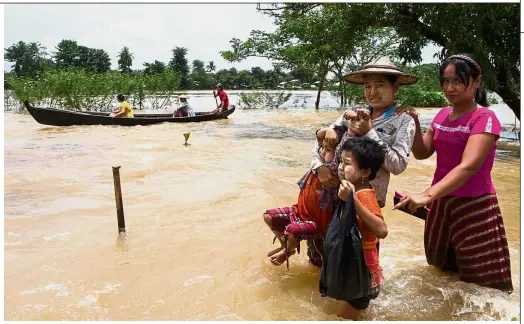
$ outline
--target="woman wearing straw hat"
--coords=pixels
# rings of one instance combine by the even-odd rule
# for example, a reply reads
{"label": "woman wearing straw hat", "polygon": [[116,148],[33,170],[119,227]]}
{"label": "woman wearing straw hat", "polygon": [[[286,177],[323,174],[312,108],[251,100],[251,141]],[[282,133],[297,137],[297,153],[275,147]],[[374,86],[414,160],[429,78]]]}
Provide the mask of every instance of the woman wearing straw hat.
{"label": "woman wearing straw hat", "polygon": [[[328,127],[325,138],[327,142],[337,141],[337,134],[334,129],[337,126],[346,128],[348,131],[338,146],[337,152],[338,154],[343,143],[349,136],[368,137],[378,142],[385,148],[387,153],[385,162],[373,183],[377,193],[377,197],[381,207],[385,206],[387,189],[391,173],[397,175],[403,172],[407,167],[409,154],[413,143],[416,126],[413,118],[407,114],[394,114],[398,107],[396,100],[396,93],[400,85],[410,85],[418,82],[418,77],[404,72],[397,67],[385,56],[364,66],[361,70],[348,74],[345,79],[349,83],[364,85],[364,94],[368,104],[366,108],[351,107],[331,125]],[[332,171],[320,161],[318,154],[318,141],[315,141],[315,146],[313,150],[312,171],[318,175],[325,187],[336,188],[340,183],[336,170]],[[334,163],[338,164],[339,160],[335,158]]]}
{"label": "woman wearing straw hat", "polygon": [[179,97],[181,104],[173,113],[173,117],[188,117],[195,116],[195,115],[192,108],[188,102],[188,100],[187,102],[188,97],[184,95],[179,96]]}
{"label": "woman wearing straw hat", "polygon": [[[383,57],[366,65],[361,70],[348,74],[345,78],[347,82],[364,85],[364,94],[368,104],[366,108],[353,107],[349,109],[329,127],[324,129],[326,142],[337,141],[337,134],[334,129],[337,126],[347,129],[337,147],[335,157],[330,165],[326,165],[321,162],[318,152],[319,144],[315,141],[311,171],[316,174],[326,190],[339,187],[340,181],[336,170],[340,161],[342,147],[345,141],[354,136],[359,137],[367,137],[379,143],[384,149],[386,154],[384,163],[371,183],[376,193],[376,198],[381,208],[385,206],[388,187],[391,173],[398,175],[406,169],[416,129],[414,119],[409,114],[394,114],[398,107],[396,100],[396,94],[400,85],[412,85],[418,81],[418,77],[404,72],[397,67],[387,57]],[[346,302],[341,302],[337,315],[347,318],[357,319],[369,305],[370,300],[378,296],[380,289],[380,285],[383,281],[382,270],[378,262],[378,238],[376,245],[365,247],[374,251],[366,255],[374,255],[373,261],[366,259],[372,278],[372,285],[369,296]],[[314,240],[308,240],[308,254],[313,264],[321,264],[323,238],[318,238]],[[320,195],[321,205],[326,205],[321,200],[329,199],[330,195]],[[301,187],[306,184],[298,182]]]}

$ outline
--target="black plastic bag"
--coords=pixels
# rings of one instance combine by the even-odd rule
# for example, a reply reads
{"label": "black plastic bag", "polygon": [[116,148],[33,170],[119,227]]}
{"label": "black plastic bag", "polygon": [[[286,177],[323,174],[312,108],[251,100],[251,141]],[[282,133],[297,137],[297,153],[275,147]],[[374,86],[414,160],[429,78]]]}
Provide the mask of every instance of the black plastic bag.
{"label": "black plastic bag", "polygon": [[[371,276],[364,257],[362,245],[362,237],[358,227],[355,208],[354,204],[353,193],[351,193],[347,203],[338,205],[333,215],[332,220],[329,225],[324,243],[324,255],[319,286],[319,290],[322,297],[328,296],[340,300],[349,301],[358,298],[369,296]],[[342,216],[339,218],[341,208],[343,208]]]}

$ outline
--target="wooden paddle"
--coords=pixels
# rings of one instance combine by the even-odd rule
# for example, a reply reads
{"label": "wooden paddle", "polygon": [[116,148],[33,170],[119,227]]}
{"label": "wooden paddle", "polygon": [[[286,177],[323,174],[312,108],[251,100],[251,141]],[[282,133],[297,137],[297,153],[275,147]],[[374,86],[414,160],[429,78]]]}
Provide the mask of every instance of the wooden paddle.
{"label": "wooden paddle", "polygon": [[218,101],[215,95],[215,91],[213,91],[213,93],[216,103],[218,109],[219,106]]}

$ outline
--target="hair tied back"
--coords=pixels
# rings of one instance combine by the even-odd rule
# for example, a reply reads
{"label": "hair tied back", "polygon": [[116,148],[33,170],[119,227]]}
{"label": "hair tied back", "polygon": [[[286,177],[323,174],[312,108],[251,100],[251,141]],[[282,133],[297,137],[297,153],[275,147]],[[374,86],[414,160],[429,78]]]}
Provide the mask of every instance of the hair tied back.
{"label": "hair tied back", "polygon": [[457,58],[468,62],[474,65],[479,73],[479,75],[482,75],[482,70],[479,64],[473,59],[467,56],[463,55],[453,55],[448,58],[449,59]]}

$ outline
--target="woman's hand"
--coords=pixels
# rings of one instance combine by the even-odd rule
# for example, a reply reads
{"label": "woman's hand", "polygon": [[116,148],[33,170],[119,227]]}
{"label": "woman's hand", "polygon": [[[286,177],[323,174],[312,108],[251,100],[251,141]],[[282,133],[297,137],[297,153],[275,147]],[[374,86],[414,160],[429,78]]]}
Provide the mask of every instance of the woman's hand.
{"label": "woman's hand", "polygon": [[370,111],[367,109],[359,109],[358,108],[357,113],[358,120],[369,120],[370,118]]}
{"label": "woman's hand", "polygon": [[393,210],[399,209],[405,206],[409,207],[408,208],[411,212],[415,212],[418,208],[426,206],[431,203],[431,196],[430,198],[427,194],[421,193],[423,194],[418,194],[410,196],[408,195],[404,196],[400,201],[400,202],[393,207]]}
{"label": "woman's hand", "polygon": [[359,136],[363,136],[367,134],[373,127],[373,124],[370,119],[367,120],[351,121],[348,128],[354,135]]}
{"label": "woman's hand", "polygon": [[354,187],[353,184],[352,184],[346,180],[342,180],[339,188],[338,197],[342,200],[346,202],[348,201],[350,194],[350,193],[354,191]]}
{"label": "woman's hand", "polygon": [[336,188],[340,183],[340,181],[338,177],[338,173],[329,169],[329,168],[325,166],[322,166],[317,169],[317,175],[321,183],[325,186],[329,188]]}
{"label": "woman's hand", "polygon": [[420,115],[421,114],[417,113],[415,109],[411,107],[398,107],[394,112],[393,114],[395,115],[399,115],[403,113],[405,113],[412,117],[417,121]]}
{"label": "woman's hand", "polygon": [[358,136],[362,136],[368,133],[372,128],[372,122],[369,113],[369,111],[365,109],[359,109],[357,112],[358,120],[351,120],[349,123],[349,129],[354,135]]}
{"label": "woman's hand", "polygon": [[358,118],[357,112],[353,110],[347,110],[344,114],[344,119],[349,120],[355,120],[355,122]]}

